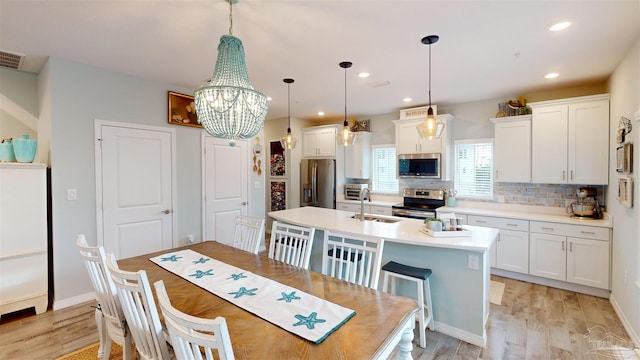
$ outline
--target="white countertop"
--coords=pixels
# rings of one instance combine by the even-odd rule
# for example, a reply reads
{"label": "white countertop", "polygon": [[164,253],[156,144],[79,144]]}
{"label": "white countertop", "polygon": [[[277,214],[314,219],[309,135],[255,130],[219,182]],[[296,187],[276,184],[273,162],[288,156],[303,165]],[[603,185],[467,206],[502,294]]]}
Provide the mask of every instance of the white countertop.
{"label": "white countertop", "polygon": [[437,213],[456,213],[470,215],[493,216],[506,218],[559,223],[600,227],[613,228],[613,218],[605,212],[602,219],[581,219],[573,218],[561,208],[548,208],[536,206],[530,206],[494,205],[491,207],[479,205],[476,207],[472,206],[442,207],[437,209]]}
{"label": "white countertop", "polygon": [[[472,231],[473,235],[466,237],[432,237],[419,231],[424,225],[422,220],[386,216],[385,218],[400,219],[395,223],[388,223],[369,221],[361,221],[351,218],[354,212],[314,207],[303,207],[267,213],[276,220],[289,223],[349,234],[383,238],[387,241],[398,243],[432,247],[466,250],[478,252],[484,252],[488,250],[499,233],[498,229],[472,226],[466,226],[467,229]],[[385,216],[373,215],[380,217]]]}

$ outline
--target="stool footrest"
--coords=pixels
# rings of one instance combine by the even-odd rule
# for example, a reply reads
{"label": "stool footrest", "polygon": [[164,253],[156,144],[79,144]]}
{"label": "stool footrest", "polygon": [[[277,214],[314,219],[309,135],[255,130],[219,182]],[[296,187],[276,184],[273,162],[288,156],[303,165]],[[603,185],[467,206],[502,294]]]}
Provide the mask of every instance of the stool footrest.
{"label": "stool footrest", "polygon": [[429,278],[432,273],[431,269],[421,268],[405,265],[392,261],[390,261],[383,266],[380,270],[396,273],[415,278],[425,280]]}

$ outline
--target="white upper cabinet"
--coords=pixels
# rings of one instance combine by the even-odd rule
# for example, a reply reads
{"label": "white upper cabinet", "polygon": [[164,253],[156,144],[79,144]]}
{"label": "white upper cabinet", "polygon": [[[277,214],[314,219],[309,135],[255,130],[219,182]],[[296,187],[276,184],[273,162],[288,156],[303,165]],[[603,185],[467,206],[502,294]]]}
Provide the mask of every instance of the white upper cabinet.
{"label": "white upper cabinet", "polygon": [[446,125],[440,138],[436,138],[429,140],[421,139],[415,126],[424,121],[425,117],[401,119],[393,121],[395,125],[395,136],[396,152],[398,155],[403,154],[433,153],[440,153],[442,165],[441,172],[441,179],[447,181],[451,179],[451,171],[454,157],[453,150],[453,142],[451,134],[451,129],[453,116],[449,114],[443,114],[435,116]]}
{"label": "white upper cabinet", "polygon": [[328,125],[326,126],[321,126],[305,128],[302,129],[302,137],[303,157],[335,157],[336,153],[336,141],[337,125]]}
{"label": "white upper cabinet", "polygon": [[371,132],[356,132],[356,140],[353,145],[344,147],[345,162],[344,160],[345,168],[345,178],[354,179],[369,179],[371,174]]}
{"label": "white upper cabinet", "polygon": [[531,115],[516,116],[490,119],[494,124],[494,180],[497,182],[521,182],[526,183],[531,182]]}
{"label": "white upper cabinet", "polygon": [[541,102],[528,104],[533,110],[532,125],[532,159],[531,182],[536,183],[608,185],[609,147],[609,94],[575,98]]}

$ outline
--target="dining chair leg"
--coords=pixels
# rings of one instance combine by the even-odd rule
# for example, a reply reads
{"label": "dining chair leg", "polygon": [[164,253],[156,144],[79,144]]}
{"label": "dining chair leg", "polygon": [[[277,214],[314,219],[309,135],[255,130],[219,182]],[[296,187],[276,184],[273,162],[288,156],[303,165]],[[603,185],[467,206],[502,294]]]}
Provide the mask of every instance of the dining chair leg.
{"label": "dining chair leg", "polygon": [[99,338],[99,343],[100,343],[97,356],[99,360],[100,359],[108,360],[110,356],[111,343],[111,339],[108,335],[105,320],[101,310],[97,307],[94,315],[98,332]]}

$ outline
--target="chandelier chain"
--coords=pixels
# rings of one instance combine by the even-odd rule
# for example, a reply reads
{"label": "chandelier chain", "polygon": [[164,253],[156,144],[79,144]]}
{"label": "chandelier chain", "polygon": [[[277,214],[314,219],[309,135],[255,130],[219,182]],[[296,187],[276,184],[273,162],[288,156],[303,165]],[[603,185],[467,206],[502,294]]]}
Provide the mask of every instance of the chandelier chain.
{"label": "chandelier chain", "polygon": [[229,0],[229,20],[230,24],[229,29],[229,35],[233,35],[233,19],[232,15],[233,9],[232,3],[233,5],[233,1]]}

